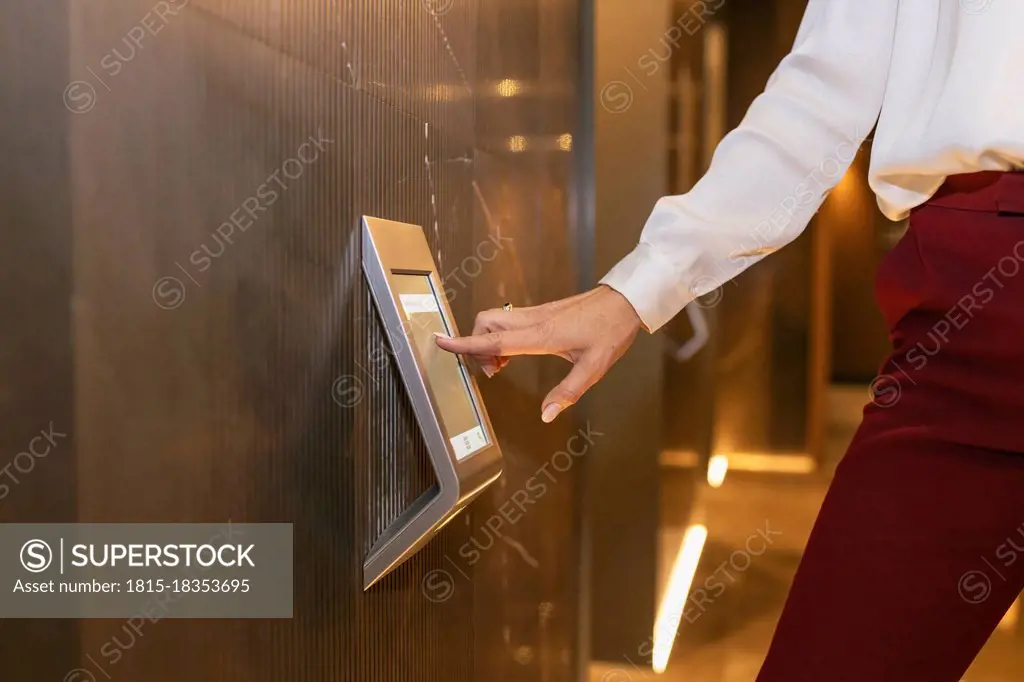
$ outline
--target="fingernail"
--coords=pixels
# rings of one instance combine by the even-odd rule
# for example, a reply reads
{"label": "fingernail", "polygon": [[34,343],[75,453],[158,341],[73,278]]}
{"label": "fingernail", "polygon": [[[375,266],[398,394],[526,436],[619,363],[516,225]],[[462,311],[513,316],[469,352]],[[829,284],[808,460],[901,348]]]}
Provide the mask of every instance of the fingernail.
{"label": "fingernail", "polygon": [[488,379],[493,378],[495,371],[486,368],[482,368]]}
{"label": "fingernail", "polygon": [[450,339],[451,337],[446,334],[439,332],[433,332],[433,336],[437,338]]}
{"label": "fingernail", "polygon": [[545,423],[549,423],[553,421],[562,409],[560,405],[552,403],[548,405],[543,409],[542,416],[542,421]]}

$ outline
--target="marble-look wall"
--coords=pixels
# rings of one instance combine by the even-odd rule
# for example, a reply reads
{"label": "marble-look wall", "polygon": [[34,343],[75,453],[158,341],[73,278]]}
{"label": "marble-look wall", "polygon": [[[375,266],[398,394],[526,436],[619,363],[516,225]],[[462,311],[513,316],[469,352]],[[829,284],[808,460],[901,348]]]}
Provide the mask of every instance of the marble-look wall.
{"label": "marble-look wall", "polygon": [[[5,49],[24,70],[0,75],[1,103],[18,114],[6,120],[0,142],[30,160],[25,131],[55,147],[36,151],[52,165],[19,187],[21,204],[3,210],[5,235],[42,223],[16,254],[19,260],[54,243],[53,280],[29,270],[3,282],[4,314],[34,319],[59,379],[40,406],[18,408],[20,418],[65,414],[74,435],[73,457],[50,463],[58,487],[25,487],[23,507],[0,506],[4,521],[40,519],[92,522],[291,522],[295,524],[295,618],[284,621],[158,621],[133,634],[119,621],[83,621],[50,631],[52,657],[5,657],[16,679],[57,679],[79,666],[96,680],[447,682],[575,679],[579,559],[576,468],[560,473],[524,514],[495,530],[495,516],[581,425],[569,419],[542,429],[539,401],[564,367],[556,360],[521,360],[482,388],[506,458],[504,478],[417,555],[366,594],[361,589],[361,561],[384,527],[433,482],[416,424],[392,364],[360,270],[359,217],[365,214],[422,225],[450,293],[458,325],[469,330],[476,310],[509,300],[523,306],[574,293],[578,282],[572,249],[573,163],[579,24],[576,0],[119,0],[61,3],[50,24],[29,19],[38,3],[16,0],[0,14],[32,31]],[[5,645],[32,640],[30,628],[5,623]],[[30,385],[30,367],[12,359],[20,385]],[[0,358],[24,352],[0,341]],[[37,81],[26,77],[33,64],[47,69]],[[116,636],[121,656],[105,655]]]}

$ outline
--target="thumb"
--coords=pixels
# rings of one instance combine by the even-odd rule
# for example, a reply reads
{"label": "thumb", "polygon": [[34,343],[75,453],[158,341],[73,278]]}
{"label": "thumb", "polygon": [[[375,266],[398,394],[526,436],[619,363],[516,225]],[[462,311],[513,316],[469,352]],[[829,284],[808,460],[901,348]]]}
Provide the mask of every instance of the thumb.
{"label": "thumb", "polygon": [[572,369],[562,382],[549,392],[543,401],[542,416],[542,421],[549,423],[555,419],[564,409],[576,403],[583,394],[599,380],[603,373],[599,362],[592,355],[584,355],[574,365]]}

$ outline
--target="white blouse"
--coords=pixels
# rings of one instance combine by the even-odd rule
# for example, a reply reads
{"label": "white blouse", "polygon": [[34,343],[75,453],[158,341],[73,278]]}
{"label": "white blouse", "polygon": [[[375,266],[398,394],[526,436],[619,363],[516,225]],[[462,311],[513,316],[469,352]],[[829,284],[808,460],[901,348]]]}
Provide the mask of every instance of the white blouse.
{"label": "white blouse", "polygon": [[695,297],[705,295],[799,235],[852,162],[856,151],[876,123],[869,179],[882,211],[893,220],[903,219],[912,208],[925,202],[949,175],[984,170],[1005,170],[1024,167],[1024,0],[810,0],[794,46],[771,77],[764,92],[752,103],[739,127],[721,140],[707,173],[687,194],[659,199],[642,233],[639,245],[600,281],[626,296],[651,332],[662,326]]}

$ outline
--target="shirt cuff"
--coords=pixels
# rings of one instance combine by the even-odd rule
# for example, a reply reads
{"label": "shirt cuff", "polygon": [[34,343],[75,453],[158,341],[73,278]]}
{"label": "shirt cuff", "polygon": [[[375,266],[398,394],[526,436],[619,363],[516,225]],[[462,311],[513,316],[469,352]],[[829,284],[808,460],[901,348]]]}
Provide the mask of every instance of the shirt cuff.
{"label": "shirt cuff", "polygon": [[685,284],[684,273],[680,272],[648,243],[640,242],[636,248],[611,269],[599,282],[621,293],[634,308],[647,330],[652,333],[668,322],[702,291],[692,292]]}

